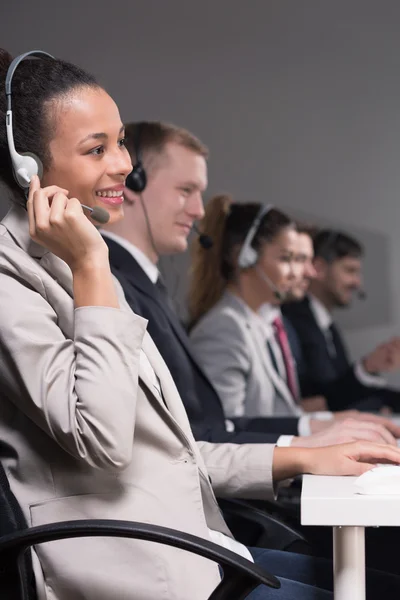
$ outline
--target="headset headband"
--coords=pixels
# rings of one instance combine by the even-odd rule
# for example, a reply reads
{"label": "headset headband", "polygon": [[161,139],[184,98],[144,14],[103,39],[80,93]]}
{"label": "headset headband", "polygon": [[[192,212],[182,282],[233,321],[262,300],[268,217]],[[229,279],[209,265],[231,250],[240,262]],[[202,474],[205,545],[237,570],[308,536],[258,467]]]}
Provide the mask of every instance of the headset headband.
{"label": "headset headband", "polygon": [[47,57],[53,59],[55,58],[48,53],[38,50],[34,50],[20,55],[12,61],[7,71],[5,82],[5,91],[7,103],[6,122],[6,130],[8,146],[10,154],[14,176],[19,186],[26,190],[29,187],[30,181],[33,175],[41,174],[42,170],[41,162],[39,158],[30,152],[20,154],[16,151],[14,141],[12,119],[12,82],[15,71],[20,63],[28,57],[34,57],[38,58]]}
{"label": "headset headband", "polygon": [[262,205],[259,210],[254,219],[246,236],[238,257],[238,264],[240,268],[248,268],[252,266],[257,262],[258,254],[252,246],[253,241],[256,235],[262,220],[274,207],[273,205]]}

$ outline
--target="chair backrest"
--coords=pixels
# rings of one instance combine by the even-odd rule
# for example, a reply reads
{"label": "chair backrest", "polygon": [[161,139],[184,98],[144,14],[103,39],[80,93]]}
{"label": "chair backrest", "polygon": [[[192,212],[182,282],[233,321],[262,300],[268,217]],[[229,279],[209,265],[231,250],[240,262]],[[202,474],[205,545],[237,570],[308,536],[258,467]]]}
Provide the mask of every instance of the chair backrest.
{"label": "chair backrest", "polygon": [[[0,596],[1,600],[21,600],[21,579],[29,600],[35,600],[36,596],[30,550],[28,550],[25,554],[18,570],[15,564],[15,560],[0,556]],[[22,511],[10,487],[5,470],[0,461],[0,537],[4,535],[9,534],[27,527]]]}

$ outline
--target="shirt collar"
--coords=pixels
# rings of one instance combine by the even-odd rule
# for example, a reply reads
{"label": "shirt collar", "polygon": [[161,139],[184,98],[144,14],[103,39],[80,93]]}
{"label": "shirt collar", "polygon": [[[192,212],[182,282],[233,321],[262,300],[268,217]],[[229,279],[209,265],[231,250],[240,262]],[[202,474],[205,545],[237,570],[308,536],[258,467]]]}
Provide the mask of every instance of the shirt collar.
{"label": "shirt collar", "polygon": [[142,269],[153,284],[156,283],[159,276],[159,271],[156,265],[138,248],[133,244],[120,236],[110,231],[100,230],[100,233],[104,236],[115,242],[125,249],[137,262]]}
{"label": "shirt collar", "polygon": [[318,325],[321,330],[325,332],[329,329],[333,322],[332,316],[326,308],[321,302],[321,301],[311,294],[309,295],[310,303],[310,307],[313,313]]}
{"label": "shirt collar", "polygon": [[258,314],[265,324],[272,325],[273,321],[277,318],[281,318],[282,316],[280,307],[273,305],[269,303],[265,303],[258,309]]}
{"label": "shirt collar", "polygon": [[225,296],[227,296],[234,300],[242,309],[248,320],[260,325],[260,321],[263,325],[264,323],[259,314],[249,307],[249,305],[239,296],[235,293],[231,291],[225,291]]}
{"label": "shirt collar", "polygon": [[239,296],[229,291],[225,292],[234,298],[239,305],[241,305],[250,322],[252,322],[258,331],[261,331],[267,340],[274,336],[274,331],[272,325],[275,318],[282,316],[280,308],[270,304],[266,303],[259,308],[257,312],[253,311]]}

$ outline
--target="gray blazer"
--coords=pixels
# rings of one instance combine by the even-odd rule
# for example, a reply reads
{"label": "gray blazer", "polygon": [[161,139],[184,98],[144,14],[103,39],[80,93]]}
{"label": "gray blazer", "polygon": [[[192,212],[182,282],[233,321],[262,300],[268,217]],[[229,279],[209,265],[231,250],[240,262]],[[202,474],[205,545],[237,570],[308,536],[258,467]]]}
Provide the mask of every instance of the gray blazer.
{"label": "gray blazer", "polygon": [[220,396],[226,414],[230,419],[245,416],[250,418],[274,416],[301,415],[302,411],[296,404],[286,382],[277,374],[268,351],[265,334],[260,325],[260,320],[239,298],[227,291],[216,305],[196,324],[190,335],[198,358]]}
{"label": "gray blazer", "polygon": [[[25,209],[14,207],[0,224],[0,432],[2,460],[14,492],[30,525],[70,519],[103,518],[143,521],[183,530],[208,539],[209,528],[231,535],[219,511],[210,481],[218,495],[264,499],[273,495],[272,474],[273,446],[195,443],[181,400],[168,370],[146,330],[146,321],[131,312],[118,285],[121,308],[85,307],[74,309],[71,272],[65,263],[30,240]],[[131,600],[204,600],[219,581],[218,567],[206,560],[178,550],[144,542],[119,539],[88,538],[58,542],[37,547],[32,554],[40,599]],[[157,393],[140,365],[141,347],[160,380],[163,398]]]}

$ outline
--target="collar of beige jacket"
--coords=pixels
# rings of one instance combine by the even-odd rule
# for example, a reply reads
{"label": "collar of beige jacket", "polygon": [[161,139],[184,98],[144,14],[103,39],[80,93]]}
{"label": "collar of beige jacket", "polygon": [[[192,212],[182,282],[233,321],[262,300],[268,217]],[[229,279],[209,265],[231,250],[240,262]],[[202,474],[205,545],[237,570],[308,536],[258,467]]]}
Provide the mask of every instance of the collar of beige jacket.
{"label": "collar of beige jacket", "polygon": [[31,256],[35,258],[40,258],[49,252],[47,249],[33,241],[30,236],[28,215],[26,209],[19,205],[13,204],[6,215],[2,220],[2,224],[7,230],[11,236],[20,247]]}

